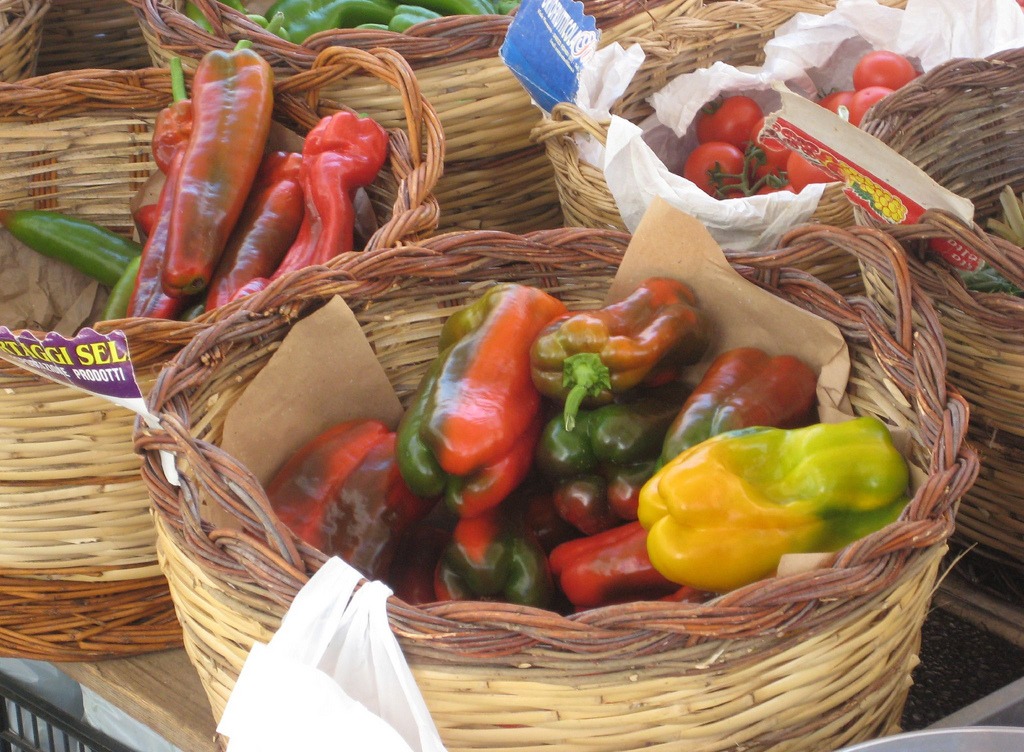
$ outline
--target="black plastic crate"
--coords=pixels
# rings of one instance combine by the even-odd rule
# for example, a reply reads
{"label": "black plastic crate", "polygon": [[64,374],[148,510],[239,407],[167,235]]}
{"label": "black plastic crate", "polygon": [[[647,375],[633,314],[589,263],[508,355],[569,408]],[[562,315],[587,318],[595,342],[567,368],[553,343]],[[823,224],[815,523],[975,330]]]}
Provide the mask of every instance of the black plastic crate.
{"label": "black plastic crate", "polygon": [[0,752],[137,752],[131,748],[91,727],[63,710],[27,692],[13,679],[0,672]]}

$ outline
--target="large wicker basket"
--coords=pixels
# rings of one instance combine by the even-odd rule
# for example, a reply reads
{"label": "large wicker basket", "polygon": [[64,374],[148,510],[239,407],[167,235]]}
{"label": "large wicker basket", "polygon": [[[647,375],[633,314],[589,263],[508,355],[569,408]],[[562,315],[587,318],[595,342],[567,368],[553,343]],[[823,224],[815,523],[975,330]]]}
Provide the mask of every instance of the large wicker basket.
{"label": "large wicker basket", "polygon": [[[131,440],[134,414],[105,400],[43,379],[3,361],[0,365],[0,655],[66,661],[142,652],[181,644],[181,635],[165,580],[159,570],[149,500]],[[133,227],[128,202],[154,169],[148,147],[155,114],[171,100],[169,72],[153,68],[137,71],[81,71],[40,77],[0,89],[0,207],[50,209],[85,218],[128,234]],[[430,191],[442,166],[443,142],[434,111],[422,98],[409,68],[396,53],[338,50],[315,81],[309,75],[289,80],[289,92],[277,89],[277,114],[282,120],[309,128],[317,116],[303,100],[325,82],[337,85],[352,72],[369,73],[397,89],[410,114],[406,131],[393,131],[390,167],[374,204],[381,225],[368,247],[383,247],[419,238],[437,228],[438,206]],[[124,330],[144,394],[167,359],[211,321],[230,312],[229,305],[189,323],[138,318],[97,323],[96,330]]]}
{"label": "large wicker basket", "polygon": [[[835,9],[835,0],[725,0],[712,3],[662,25],[644,47],[650,57],[659,63],[637,73],[644,79],[640,90],[647,94],[641,99],[629,91],[612,108],[613,114],[638,124],[654,112],[647,97],[677,77],[722,61],[734,66],[760,65],[764,60],[764,47],[780,27],[798,13],[823,15]],[[577,138],[588,136],[605,146],[610,124],[608,120],[596,120],[574,104],[562,103],[535,125],[530,138],[543,145],[552,163],[566,225],[627,230],[601,169],[581,158]],[[853,224],[852,208],[838,185],[827,187],[812,220],[819,223],[843,227]],[[814,271],[839,289],[856,290],[859,283],[852,258],[838,253],[835,259],[825,261]],[[900,8],[906,0],[887,0],[879,4]]]}
{"label": "large wicker basket", "polygon": [[[702,750],[829,750],[897,731],[924,619],[957,504],[977,472],[977,458],[965,444],[967,404],[945,384],[944,348],[934,310],[910,282],[899,246],[882,232],[815,226],[791,234],[784,249],[738,269],[776,295],[836,323],[849,345],[853,367],[848,392],[856,413],[878,415],[912,436],[912,454],[926,475],[901,520],[845,549],[824,569],[763,581],[702,604],[638,602],[564,615],[502,603],[448,602],[415,607],[391,597],[388,617],[449,750],[531,750],[581,748],[619,752],[650,747]],[[629,236],[619,232],[571,228],[518,236],[495,232],[451,233],[382,254],[347,260],[326,273],[312,272],[266,291],[252,306],[202,332],[168,364],[148,398],[161,428],[137,428],[136,436],[158,521],[158,550],[185,633],[185,646],[219,719],[252,643],[270,639],[295,594],[324,560],[323,554],[300,543],[276,521],[262,488],[244,465],[219,447],[226,414],[244,385],[259,374],[292,325],[337,293],[352,307],[400,398],[407,400],[435,350],[440,324],[454,306],[472,299],[489,280],[516,281],[546,288],[574,307],[598,304],[606,292]],[[893,322],[867,300],[846,298],[789,263],[838,249],[851,253],[892,281],[900,306]],[[181,487],[170,485],[160,469],[160,452],[172,453],[182,476]],[[241,528],[215,526],[202,510],[205,504],[231,516]]]}
{"label": "large wicker basket", "polygon": [[33,76],[36,71],[44,19],[50,7],[50,0],[0,0],[0,82],[16,81]]}
{"label": "large wicker basket", "polygon": [[[563,221],[551,166],[540,147],[530,142],[529,132],[541,113],[497,54],[511,19],[506,16],[452,16],[424,25],[414,34],[345,29],[319,33],[301,45],[289,43],[251,23],[238,12],[210,0],[195,0],[213,26],[214,35],[206,32],[180,12],[185,0],[126,0],[135,6],[155,63],[163,64],[173,55],[194,59],[213,47],[232,47],[238,38],[251,38],[255,49],[274,61],[279,74],[310,69],[317,52],[335,44],[369,49],[380,45],[400,52],[414,68],[426,97],[437,108],[448,144],[445,171],[436,190],[442,209],[442,229],[501,229],[514,232],[560,227]],[[603,45],[625,36],[653,33],[666,19],[685,14],[701,0],[586,0],[585,5],[602,30]],[[344,93],[344,101],[358,111],[364,101],[382,97],[380,87],[367,80],[364,86],[351,88]],[[324,98],[338,99],[340,95],[328,87],[321,93]]]}
{"label": "large wicker basket", "polygon": [[[982,59],[954,60],[939,66],[873,108],[862,127],[923,169],[940,184],[974,202],[976,225],[969,227],[949,214],[927,213],[918,224],[885,228],[908,248],[912,275],[934,301],[948,345],[950,379],[972,404],[971,437],[981,454],[982,468],[977,484],[963,502],[956,536],[961,542],[980,544],[977,551],[1013,566],[1024,575],[1024,393],[1024,298],[966,290],[958,275],[928,251],[930,239],[958,240],[1024,289],[1024,250],[983,230],[987,220],[1000,214],[999,193],[1008,184],[1018,196],[1024,189],[1024,129],[1018,117],[1024,102],[1024,49],[1014,49]],[[887,308],[892,305],[872,273],[866,277],[869,293]],[[858,209],[858,220],[866,224],[872,221]]]}
{"label": "large wicker basket", "polygon": [[123,0],[54,0],[43,26],[37,74],[41,75],[57,71],[90,68],[117,69],[138,69],[151,65],[149,52],[133,9]]}

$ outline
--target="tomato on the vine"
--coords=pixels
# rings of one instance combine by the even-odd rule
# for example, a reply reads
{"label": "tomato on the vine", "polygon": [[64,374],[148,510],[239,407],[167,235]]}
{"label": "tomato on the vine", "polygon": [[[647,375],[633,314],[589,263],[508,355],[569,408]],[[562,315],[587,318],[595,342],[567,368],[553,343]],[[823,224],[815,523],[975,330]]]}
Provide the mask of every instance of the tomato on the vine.
{"label": "tomato on the vine", "polygon": [[850,104],[855,93],[857,93],[853,90],[843,90],[830,93],[818,101],[819,105],[839,115],[839,107],[843,106],[847,108],[847,112],[849,112]]}
{"label": "tomato on the vine", "polygon": [[886,87],[878,86],[871,86],[857,91],[854,95],[848,107],[849,111],[849,122],[856,126],[860,125],[866,112],[877,102],[889,95],[895,90]]}
{"label": "tomato on the vine", "polygon": [[813,183],[826,183],[837,182],[835,178],[814,164],[805,159],[799,152],[792,151],[787,163],[787,173],[790,184],[795,192],[799,193],[806,186]]}
{"label": "tomato on the vine", "polygon": [[746,147],[754,123],[763,116],[763,112],[757,102],[751,98],[743,95],[733,95],[709,104],[702,108],[696,119],[696,133],[698,142],[702,144],[713,142],[723,142],[731,144],[742,150]]}
{"label": "tomato on the vine", "polygon": [[744,152],[734,145],[729,143],[712,141],[697,146],[688,157],[684,165],[683,177],[692,182],[714,198],[726,195],[726,189],[732,185],[739,185],[742,181],[742,174],[745,167]]}
{"label": "tomato on the vine", "polygon": [[885,50],[873,50],[862,56],[855,67],[852,75],[853,89],[860,90],[870,87],[879,86],[895,90],[915,79],[919,74],[910,61],[901,54]]}

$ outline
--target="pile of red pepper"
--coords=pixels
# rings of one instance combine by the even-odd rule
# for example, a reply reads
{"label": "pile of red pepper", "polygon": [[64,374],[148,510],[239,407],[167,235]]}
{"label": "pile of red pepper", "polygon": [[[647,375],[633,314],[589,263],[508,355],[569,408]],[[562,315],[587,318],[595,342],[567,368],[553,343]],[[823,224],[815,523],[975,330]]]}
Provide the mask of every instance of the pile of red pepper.
{"label": "pile of red pepper", "polygon": [[[494,600],[569,611],[640,599],[698,599],[709,594],[668,579],[655,568],[648,553],[648,533],[637,517],[641,489],[675,456],[711,437],[751,426],[797,427],[812,423],[816,415],[816,373],[795,357],[769,355],[755,348],[730,349],[715,360],[696,384],[683,383],[682,370],[702,359],[713,335],[691,289],[676,280],[652,277],[622,300],[599,309],[569,312],[560,300],[536,288],[512,283],[494,284],[477,300],[446,319],[437,352],[394,433],[370,420],[354,421],[315,439],[293,460],[282,468],[267,489],[271,503],[294,532],[326,553],[341,555],[365,574],[388,582],[398,595],[414,603],[450,599]],[[366,451],[367,435],[380,442],[378,455]],[[357,520],[377,520],[372,527]]]}
{"label": "pile of red pepper", "polygon": [[241,42],[233,51],[211,51],[201,59],[193,79],[191,98],[186,98],[179,68],[174,66],[174,102],[159,114],[153,137],[153,157],[166,178],[154,209],[147,212],[150,222],[139,268],[127,308],[126,315],[175,318],[191,307],[210,311],[238,296],[261,289],[270,281],[292,270],[319,263],[353,249],[355,224],[354,193],[374,180],[387,157],[388,135],[374,120],[343,111],[322,119],[307,135],[301,154],[267,150],[273,107],[273,74],[268,62]]}

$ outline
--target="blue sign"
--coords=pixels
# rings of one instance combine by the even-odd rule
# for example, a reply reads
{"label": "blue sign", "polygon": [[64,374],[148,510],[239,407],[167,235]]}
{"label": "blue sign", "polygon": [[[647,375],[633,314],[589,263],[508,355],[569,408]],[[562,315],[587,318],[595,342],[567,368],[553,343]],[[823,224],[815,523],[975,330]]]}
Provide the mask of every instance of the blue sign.
{"label": "blue sign", "polygon": [[600,34],[594,18],[585,14],[582,3],[575,0],[523,0],[513,18],[500,51],[501,58],[537,104],[549,112],[558,102],[574,102],[579,88],[580,71],[586,59],[596,51]]}

